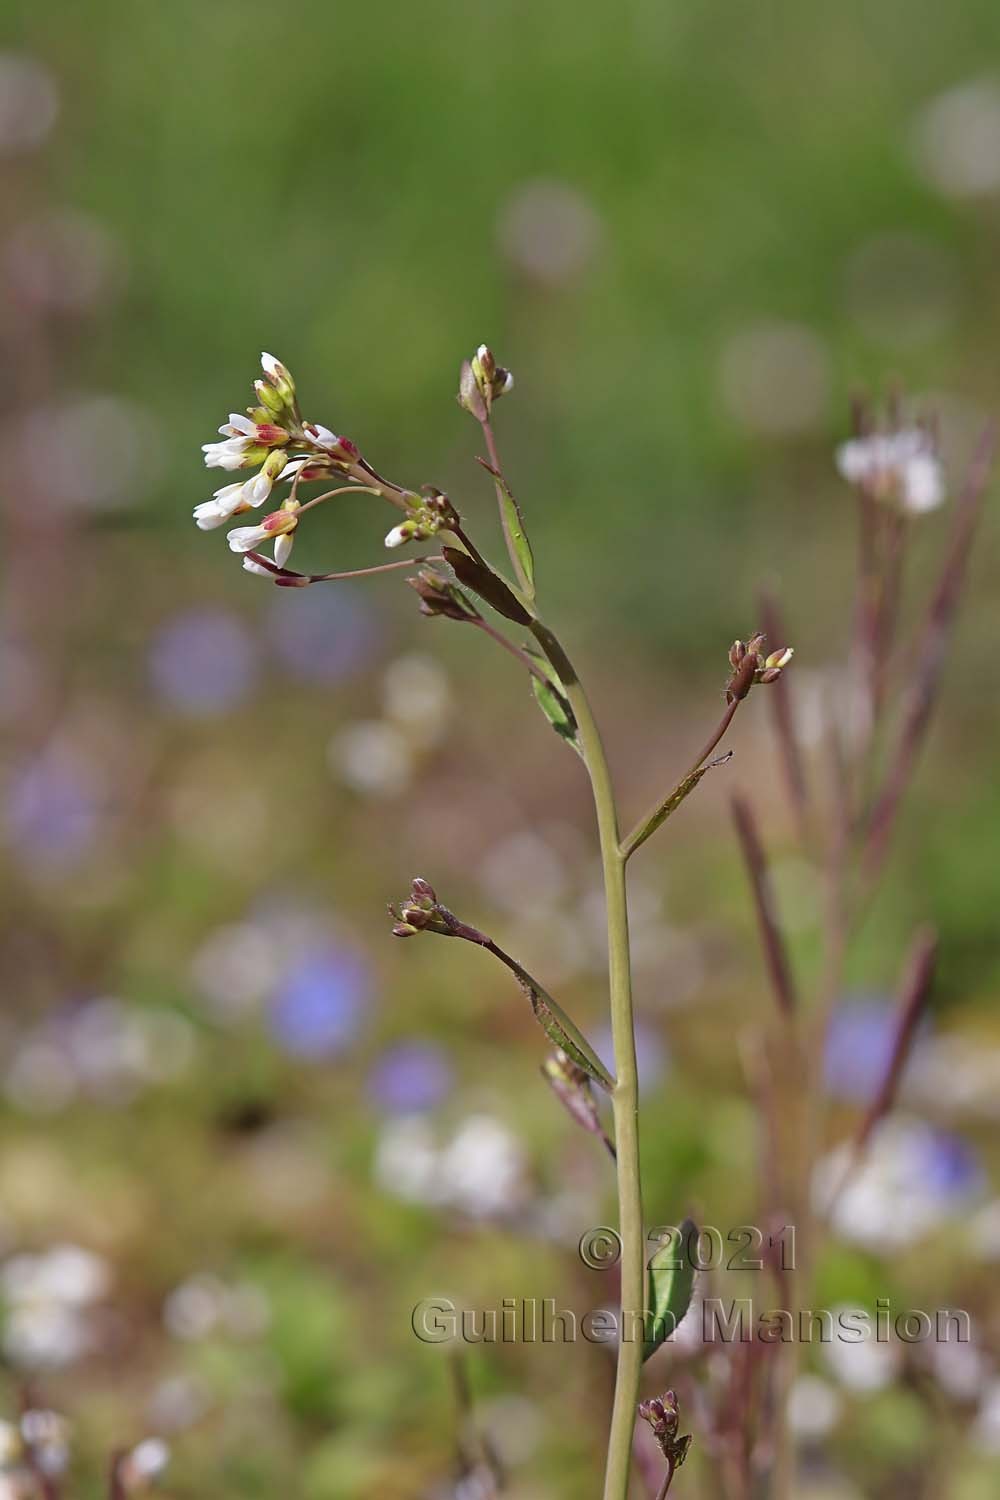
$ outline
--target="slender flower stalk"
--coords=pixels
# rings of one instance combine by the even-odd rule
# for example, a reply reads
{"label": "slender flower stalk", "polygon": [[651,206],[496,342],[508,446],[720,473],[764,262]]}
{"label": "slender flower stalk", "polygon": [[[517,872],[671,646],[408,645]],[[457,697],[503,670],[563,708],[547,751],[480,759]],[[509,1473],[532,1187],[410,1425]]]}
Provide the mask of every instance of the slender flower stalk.
{"label": "slender flower stalk", "polygon": [[[577,1124],[604,1143],[616,1171],[621,1252],[619,1342],[604,1484],[604,1500],[628,1500],[637,1415],[651,1421],[667,1467],[662,1496],[687,1453],[690,1437],[677,1437],[677,1402],[672,1393],[639,1406],[642,1363],[664,1337],[668,1320],[683,1316],[690,1301],[693,1273],[677,1278],[663,1253],[654,1253],[647,1268],[640,1168],[639,1102],[626,879],[626,862],[693,790],[707,771],[730,757],[711,758],[754,684],[776,682],[793,655],[787,647],[765,654],[762,634],[732,645],[723,717],[686,774],[624,840],[608,758],[590,700],[564,648],[537,608],[534,561],[522,513],[502,468],[491,416],[496,402],[511,390],[514,380],[483,344],[460,372],[459,404],[479,422],[513,580],[491,565],[450,497],[432,486],[411,490],[383,478],[353,442],[302,416],[293,379],[282,363],[263,355],[263,377],[254,386],[258,403],[220,428],[224,443],[205,445],[206,464],[231,469],[261,468],[253,477],[223,488],[195,510],[196,523],[205,531],[223,525],[278,492],[280,503],[258,524],[230,529],[226,540],[248,571],[281,587],[298,587],[407,569],[423,615],[471,625],[503,648],[527,674],[538,704],[556,731],[580,755],[589,777],[603,874],[608,946],[608,992],[614,1061],[609,1072],[577,1024],[531,973],[488,936],[444,907],[426,880],[414,880],[407,900],[390,909],[398,938],[427,933],[473,943],[493,955],[513,975],[553,1048],[542,1072]],[[390,504],[398,515],[384,540],[391,550],[441,536],[441,553],[337,572],[297,573],[286,566],[293,539],[326,502],[357,494]],[[299,498],[303,484],[339,481],[310,501]],[[600,1096],[610,1095],[614,1139],[601,1119]],[[504,629],[485,617],[480,604],[499,614]],[[660,1331],[647,1336],[647,1311]],[[273,559],[259,550],[273,540]],[[694,1225],[685,1220],[685,1235],[697,1234]]]}

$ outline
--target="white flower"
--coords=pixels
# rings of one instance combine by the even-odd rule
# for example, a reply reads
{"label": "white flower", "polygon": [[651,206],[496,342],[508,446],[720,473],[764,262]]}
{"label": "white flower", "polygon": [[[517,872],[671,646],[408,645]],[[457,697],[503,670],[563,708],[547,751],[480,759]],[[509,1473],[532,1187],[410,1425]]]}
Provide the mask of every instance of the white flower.
{"label": "white flower", "polygon": [[222,425],[218,430],[224,436],[232,438],[246,438],[252,440],[256,437],[256,425],[249,417],[236,413],[230,413],[228,423]]}
{"label": "white flower", "polygon": [[244,555],[242,565],[244,570],[256,576],[273,579],[274,575],[265,567],[250,555]]}
{"label": "white flower", "polygon": [[310,422],[309,429],[314,441],[321,447],[332,449],[341,443],[341,439],[328,428],[321,424]]}
{"label": "white flower", "polygon": [[276,537],[274,548],[274,560],[277,566],[284,567],[292,550],[294,539],[292,532],[286,531]]}
{"label": "white flower", "polygon": [[246,452],[252,446],[248,437],[235,437],[222,442],[202,444],[205,467],[222,469],[233,471],[245,466]]}
{"label": "white flower", "polygon": [[234,515],[246,508],[245,484],[235,483],[223,487],[216,491],[212,499],[196,506],[193,511],[193,516],[199,529],[210,530],[222,525]]}
{"label": "white flower", "polygon": [[261,352],[261,365],[265,374],[274,380],[278,380],[287,375],[285,368],[274,356],[266,352]]}
{"label": "white flower", "polygon": [[880,499],[894,499],[910,514],[920,514],[938,507],[945,498],[944,480],[941,465],[929,435],[920,428],[909,428],[886,434],[879,433],[846,442],[838,448],[836,456],[837,467],[843,478],[853,485],[863,486]]}
{"label": "white flower", "polygon": [[264,524],[254,526],[235,528],[228,533],[227,542],[229,549],[237,553],[244,553],[256,550],[266,542],[271,534]]}
{"label": "white flower", "polygon": [[398,547],[411,539],[412,534],[412,530],[407,528],[407,523],[401,523],[389,531],[385,538],[385,547],[392,549]]}
{"label": "white flower", "polygon": [[[228,533],[227,542],[230,549],[238,554],[254,551],[269,540],[273,539],[278,543],[295,529],[298,523],[297,510],[279,510],[268,515],[260,525],[248,527],[237,527]],[[281,549],[283,557],[287,557],[290,548],[290,544]]]}
{"label": "white flower", "polygon": [[250,507],[255,508],[259,506],[267,500],[271,492],[273,481],[267,472],[263,470],[250,479],[246,481],[242,487],[243,498]]}

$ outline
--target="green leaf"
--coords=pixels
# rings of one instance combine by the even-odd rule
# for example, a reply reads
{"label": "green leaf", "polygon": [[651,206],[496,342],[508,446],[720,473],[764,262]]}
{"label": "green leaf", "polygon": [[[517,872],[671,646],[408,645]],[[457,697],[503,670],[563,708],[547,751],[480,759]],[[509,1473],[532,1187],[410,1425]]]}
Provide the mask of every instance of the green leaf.
{"label": "green leaf", "polygon": [[696,787],[707,772],[728,762],[732,757],[733,752],[729,751],[703,765],[682,779],[665,799],[636,828],[622,845],[627,858],[658,829]]}
{"label": "green leaf", "polygon": [[511,961],[512,970],[529,999],[535,1017],[550,1040],[593,1080],[608,1092],[613,1092],[615,1081],[578,1027],[558,1004],[524,969]]}
{"label": "green leaf", "polygon": [[531,687],[535,698],[544,715],[559,736],[568,742],[582,758],[584,753],[579,742],[577,722],[558,676],[543,653],[526,644],[523,649],[545,673],[548,680],[547,685],[535,676],[531,676]]}
{"label": "green leaf", "polygon": [[531,625],[532,618],[505,581],[490,568],[478,562],[467,553],[456,548],[444,546],[442,552],[445,559],[452,568],[461,583],[474,592],[501,615],[521,625]]}
{"label": "green leaf", "polygon": [[500,471],[480,460],[495,480],[501,511],[505,540],[521,586],[530,599],[534,598],[534,566],[532,550],[525,531],[523,516],[517,501]]}
{"label": "green leaf", "polygon": [[695,1276],[694,1265],[698,1228],[689,1217],[681,1225],[679,1231],[666,1237],[650,1259],[647,1270],[648,1285],[647,1305],[654,1318],[651,1335],[644,1345],[643,1360],[648,1359],[682,1321],[690,1306]]}

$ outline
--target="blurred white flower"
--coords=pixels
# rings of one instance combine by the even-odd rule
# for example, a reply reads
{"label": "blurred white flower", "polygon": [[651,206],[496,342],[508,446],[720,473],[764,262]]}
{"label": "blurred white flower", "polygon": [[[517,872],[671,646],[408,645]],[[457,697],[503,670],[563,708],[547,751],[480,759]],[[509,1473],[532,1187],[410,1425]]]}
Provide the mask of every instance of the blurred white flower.
{"label": "blurred white flower", "polygon": [[397,1116],[384,1124],[377,1144],[374,1161],[374,1176],[380,1187],[402,1200],[430,1204],[437,1201],[439,1175],[438,1171],[439,1155],[431,1125],[423,1116],[409,1117]]}
{"label": "blurred white flower", "polygon": [[385,670],[382,680],[382,705],[385,716],[402,730],[423,750],[439,742],[447,727],[452,708],[452,696],[447,675],[433,658],[418,653],[409,653],[393,661]]}
{"label": "blurred white flower", "polygon": [[985,1038],[951,1034],[928,1039],[914,1057],[908,1071],[908,1093],[913,1100],[937,1111],[946,1110],[995,1120],[1000,1119],[1000,1047]]}
{"label": "blurred white flower", "polygon": [[527,1462],[538,1449],[545,1432],[543,1417],[537,1403],[524,1396],[506,1395],[479,1403],[478,1416],[489,1438],[491,1447],[504,1467],[510,1467]]}
{"label": "blurred white flower", "polygon": [[371,796],[396,796],[410,783],[413,767],[413,750],[405,735],[393,724],[373,720],[357,722],[338,731],[331,740],[328,751],[328,764],[337,778],[356,791]]}
{"label": "blurred white flower", "polygon": [[918,162],[933,185],[948,196],[963,198],[989,196],[1000,192],[1000,84],[994,77],[983,77],[962,83],[931,100],[916,117],[912,132],[912,144]]}
{"label": "blurred white flower", "polygon": [[8,1303],[20,1305],[32,1302],[48,1301],[84,1306],[99,1300],[109,1291],[112,1279],[110,1265],[104,1258],[91,1251],[72,1244],[60,1244],[38,1254],[23,1253],[12,1256],[0,1268],[0,1290]]}
{"label": "blurred white flower", "polygon": [[157,1478],[167,1467],[170,1457],[170,1451],[166,1443],[160,1438],[150,1437],[137,1444],[123,1459],[121,1467],[121,1476],[127,1489],[144,1487]]}
{"label": "blurred white flower", "polygon": [[196,952],[192,964],[192,975],[215,1019],[231,1023],[257,1011],[277,980],[281,968],[282,954],[269,933],[250,923],[240,923],[218,928],[208,936]]}
{"label": "blurred white flower", "polygon": [[517,1137],[501,1122],[490,1116],[480,1114],[468,1117],[444,1151],[439,1170],[450,1200],[459,1208],[474,1217],[491,1217],[509,1212],[523,1199],[525,1186],[525,1158]]}
{"label": "blurred white flower", "polygon": [[975,1446],[991,1455],[1000,1455],[1000,1379],[994,1379],[988,1383],[982,1391],[978,1410],[972,1430],[972,1440]]}
{"label": "blurred white flower", "polygon": [[501,212],[499,228],[500,243],[509,259],[520,272],[540,282],[553,285],[572,279],[583,271],[593,258],[601,238],[602,224],[590,201],[578,190],[565,182],[553,179],[536,179],[522,184],[514,190]]}
{"label": "blurred white flower", "polygon": [[920,514],[936,508],[946,499],[942,468],[931,437],[920,428],[908,428],[891,433],[877,433],[848,441],[837,448],[836,461],[841,476],[854,486],[862,486],[877,498],[893,501],[909,514]]}
{"label": "blurred white flower", "polygon": [[37,60],[27,55],[5,52],[0,54],[0,155],[11,155],[39,147],[53,128],[59,111],[59,96],[51,73]]}
{"label": "blurred white flower", "polygon": [[4,265],[17,301],[62,313],[79,314],[100,305],[124,285],[126,274],[123,249],[104,224],[79,210],[50,209],[35,217],[21,221],[11,232],[4,251]]}
{"label": "blurred white flower", "polygon": [[28,1041],[15,1048],[3,1081],[3,1091],[9,1102],[15,1107],[28,1113],[41,1115],[57,1113],[71,1102],[77,1091],[77,1082],[73,1066],[65,1051],[53,1043],[40,1039]]}
{"label": "blurred white flower", "polygon": [[2,1342],[4,1352],[13,1363],[24,1368],[58,1368],[72,1363],[84,1355],[93,1343],[93,1328],[87,1312],[107,1295],[112,1283],[111,1267],[103,1257],[74,1244],[60,1244],[38,1253],[22,1253],[9,1257],[0,1268],[0,1296],[6,1305]]}
{"label": "blurred white flower", "polygon": [[451,1207],[474,1218],[502,1217],[522,1206],[527,1193],[527,1164],[519,1139],[500,1120],[485,1114],[468,1116],[449,1141],[439,1148],[429,1122],[423,1117],[397,1117],[387,1122],[380,1135],[374,1161],[375,1178],[385,1190],[402,1199],[442,1207]]}
{"label": "blurred white flower", "polygon": [[8,1308],[3,1328],[2,1345],[5,1356],[16,1366],[26,1369],[57,1369],[72,1364],[89,1351],[92,1341],[88,1323],[76,1308],[52,1302],[33,1302]]}
{"label": "blurred white flower", "polygon": [[[832,1376],[844,1387],[857,1393],[867,1393],[882,1389],[893,1383],[901,1364],[901,1348],[895,1341],[880,1342],[876,1339],[874,1327],[869,1326],[864,1337],[855,1342],[845,1339],[842,1334],[820,1344],[821,1354]],[[840,1330],[840,1318],[856,1316],[857,1309],[844,1307],[831,1308],[835,1329]],[[851,1327],[856,1328],[858,1323],[851,1323]]]}
{"label": "blurred white flower", "polygon": [[25,1443],[31,1446],[35,1462],[44,1474],[53,1478],[62,1474],[67,1467],[69,1455],[69,1424],[60,1414],[49,1409],[30,1408],[21,1415],[20,1430]]}
{"label": "blurred white flower", "polygon": [[537,911],[541,908],[550,909],[565,895],[568,887],[568,875],[564,863],[549,841],[534,831],[524,830],[506,836],[490,847],[483,858],[478,871],[479,880],[490,899],[516,915],[527,907]]}
{"label": "blurred white flower", "polygon": [[186,1375],[174,1375],[160,1382],[153,1391],[148,1407],[148,1414],[152,1424],[159,1430],[173,1432],[189,1427],[204,1416],[210,1405],[210,1398],[207,1390],[198,1380]]}
{"label": "blurred white flower", "polygon": [[824,422],[830,395],[830,364],[826,346],[815,331],[802,323],[764,322],[735,331],[726,342],[722,352],[720,376],[723,396],[731,412],[745,427],[764,434],[783,435],[812,429]]}
{"label": "blurred white flower", "polygon": [[179,1285],[168,1295],[163,1308],[164,1325],[173,1336],[186,1341],[197,1341],[216,1334],[241,1339],[257,1338],[266,1330],[270,1321],[270,1308],[263,1290],[251,1282],[228,1283],[213,1274],[202,1272],[193,1275]]}
{"label": "blurred white flower", "polygon": [[836,1425],[842,1412],[843,1404],[840,1394],[830,1383],[817,1375],[803,1374],[796,1379],[790,1391],[787,1416],[791,1430],[797,1437],[809,1440],[819,1439],[829,1434]]}
{"label": "blurred white flower", "polygon": [[921,1345],[935,1379],[941,1388],[956,1401],[972,1401],[986,1388],[992,1368],[990,1359],[974,1343],[948,1339],[930,1339]]}
{"label": "blurred white flower", "polygon": [[952,1221],[958,1208],[967,1208],[982,1186],[978,1170],[961,1142],[919,1120],[896,1116],[885,1119],[876,1129],[862,1162],[847,1175],[854,1148],[847,1144],[837,1147],[818,1162],[813,1175],[813,1198],[820,1212],[833,1200],[833,1230],[842,1238],[877,1251],[908,1248],[921,1237]]}
{"label": "blurred white flower", "polygon": [[156,485],[162,467],[163,445],[161,428],[154,414],[127,398],[115,395],[94,394],[61,397],[32,409],[19,424],[14,447],[14,464],[19,484],[28,492],[37,492],[45,502],[66,510],[120,509],[134,503]]}

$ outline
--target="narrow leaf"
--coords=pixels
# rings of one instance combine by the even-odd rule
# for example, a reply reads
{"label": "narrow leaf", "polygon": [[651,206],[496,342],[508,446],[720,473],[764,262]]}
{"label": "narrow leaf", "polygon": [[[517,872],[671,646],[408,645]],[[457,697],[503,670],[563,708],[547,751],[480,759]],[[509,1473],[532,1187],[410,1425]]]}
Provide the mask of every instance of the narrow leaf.
{"label": "narrow leaf", "polygon": [[530,615],[501,577],[492,570],[459,549],[446,546],[442,549],[444,558],[453,569],[460,582],[473,591],[501,615],[521,625],[530,625],[532,621]]}
{"label": "narrow leaf", "polygon": [[550,1040],[593,1080],[610,1093],[615,1088],[614,1080],[581,1031],[554,999],[544,991],[530,975],[512,960],[508,963],[529,999],[533,1013]]}
{"label": "narrow leaf", "polygon": [[708,771],[726,763],[732,758],[733,751],[729,751],[704,764],[683,778],[674,788],[633,831],[623,845],[623,851],[627,858],[657,830],[668,817],[672,815],[699,783]]}
{"label": "narrow leaf", "polygon": [[527,645],[523,648],[545,673],[548,680],[547,685],[533,675],[531,679],[532,691],[541,710],[558,735],[569,743],[582,758],[583,752],[578,739],[578,728],[575,717],[555,670],[544,654]]}
{"label": "narrow leaf", "polygon": [[525,530],[523,517],[518,503],[501,472],[481,459],[479,461],[494,478],[500,503],[502,523],[509,552],[521,586],[530,598],[534,598],[534,566],[532,550]]}
{"label": "narrow leaf", "polygon": [[647,1270],[648,1282],[647,1305],[654,1318],[651,1335],[644,1345],[643,1360],[647,1360],[676,1328],[687,1313],[692,1297],[695,1275],[694,1263],[698,1230],[692,1219],[684,1220],[677,1235],[668,1236],[651,1258]]}

